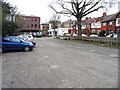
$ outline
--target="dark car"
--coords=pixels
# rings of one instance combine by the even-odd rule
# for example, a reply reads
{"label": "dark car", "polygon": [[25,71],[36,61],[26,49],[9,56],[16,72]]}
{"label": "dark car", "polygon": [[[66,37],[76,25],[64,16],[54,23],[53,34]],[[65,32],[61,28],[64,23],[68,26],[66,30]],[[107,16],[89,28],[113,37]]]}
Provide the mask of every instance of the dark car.
{"label": "dark car", "polygon": [[31,34],[35,37],[42,37],[42,32],[34,32]]}
{"label": "dark car", "polygon": [[19,39],[19,38],[12,36],[4,36],[6,37],[2,37],[0,40],[0,47],[2,48],[2,52],[9,51],[16,51],[20,50],[18,51],[22,50],[27,51],[25,52],[33,50],[34,45],[30,42],[27,42]]}
{"label": "dark car", "polygon": [[41,32],[37,32],[36,35],[36,37],[42,37],[42,33]]}

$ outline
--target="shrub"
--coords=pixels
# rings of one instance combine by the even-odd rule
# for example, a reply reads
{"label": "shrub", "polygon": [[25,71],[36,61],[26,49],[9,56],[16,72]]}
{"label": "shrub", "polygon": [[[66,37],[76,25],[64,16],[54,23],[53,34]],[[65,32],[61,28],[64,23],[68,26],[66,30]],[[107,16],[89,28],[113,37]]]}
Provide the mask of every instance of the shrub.
{"label": "shrub", "polygon": [[105,34],[105,31],[103,30],[99,32],[99,36],[103,36],[104,38]]}

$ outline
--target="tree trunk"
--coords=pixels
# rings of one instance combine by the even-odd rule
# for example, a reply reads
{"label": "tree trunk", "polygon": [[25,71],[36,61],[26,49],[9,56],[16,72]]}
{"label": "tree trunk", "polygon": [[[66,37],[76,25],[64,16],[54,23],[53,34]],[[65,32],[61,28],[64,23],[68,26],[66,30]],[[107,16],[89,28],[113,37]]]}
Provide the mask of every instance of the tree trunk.
{"label": "tree trunk", "polygon": [[54,39],[56,36],[55,31],[55,27],[54,30]]}
{"label": "tree trunk", "polygon": [[78,36],[82,36],[82,28],[81,30],[82,26],[81,23],[81,19],[76,20],[78,21],[78,25],[77,23],[78,29]]}

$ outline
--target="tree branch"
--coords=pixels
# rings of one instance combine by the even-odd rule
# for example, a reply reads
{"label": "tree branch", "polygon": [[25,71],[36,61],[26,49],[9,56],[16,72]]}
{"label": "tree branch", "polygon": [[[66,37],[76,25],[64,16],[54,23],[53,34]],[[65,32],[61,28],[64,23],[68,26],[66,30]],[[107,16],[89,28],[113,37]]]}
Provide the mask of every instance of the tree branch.
{"label": "tree branch", "polygon": [[104,7],[101,6],[93,10],[86,13],[84,13],[82,17],[83,17],[93,12],[98,10],[99,9]]}
{"label": "tree branch", "polygon": [[[92,6],[83,13],[86,13],[88,12],[95,7],[97,5],[98,5],[101,0],[100,0],[97,2]],[[92,3],[92,2],[91,1],[91,3]],[[88,4],[89,6],[89,3]]]}

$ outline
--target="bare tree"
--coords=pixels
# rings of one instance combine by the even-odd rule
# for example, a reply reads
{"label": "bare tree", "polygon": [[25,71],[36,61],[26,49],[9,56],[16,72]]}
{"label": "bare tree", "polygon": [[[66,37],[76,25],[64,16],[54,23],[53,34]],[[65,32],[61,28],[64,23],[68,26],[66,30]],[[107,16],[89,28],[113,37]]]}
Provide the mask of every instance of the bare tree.
{"label": "bare tree", "polygon": [[77,20],[78,30],[78,36],[81,36],[82,32],[81,27],[82,27],[81,22],[82,22],[82,18],[91,13],[98,10],[103,7],[103,5],[102,7],[99,3],[102,1],[100,0],[65,0],[67,1],[63,0],[58,0],[55,4],[54,2],[55,5],[59,5],[61,8],[61,10],[60,11],[56,10],[55,6],[53,4],[53,3],[48,6],[53,9],[57,14],[66,14],[74,16]]}
{"label": "bare tree", "polygon": [[59,27],[58,26],[60,23],[60,15],[54,14],[53,13],[53,17],[52,15],[50,22],[52,27],[53,30],[54,28],[54,36],[56,36],[56,34],[55,29]]}

